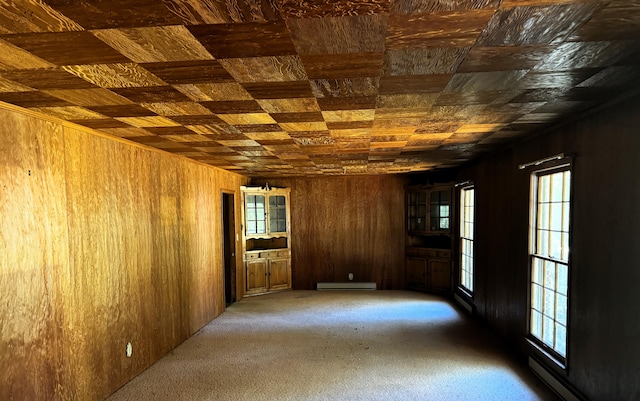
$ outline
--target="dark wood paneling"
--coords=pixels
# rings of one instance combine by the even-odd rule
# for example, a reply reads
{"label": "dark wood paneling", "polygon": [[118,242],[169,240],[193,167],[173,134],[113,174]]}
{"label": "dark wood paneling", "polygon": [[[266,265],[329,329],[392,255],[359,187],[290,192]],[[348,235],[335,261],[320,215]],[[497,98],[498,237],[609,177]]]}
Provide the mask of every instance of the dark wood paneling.
{"label": "dark wood paneling", "polygon": [[517,165],[563,152],[574,155],[572,178],[571,261],[568,360],[569,370],[557,372],[590,400],[636,400],[640,395],[640,385],[632,373],[640,370],[640,350],[636,345],[640,322],[630,317],[640,315],[640,305],[635,294],[640,278],[640,272],[632,262],[640,259],[640,237],[634,235],[640,222],[640,210],[637,206],[640,195],[637,176],[640,166],[637,154],[640,142],[636,127],[640,122],[640,98],[634,97],[582,117],[536,138],[489,157],[460,171],[459,179],[474,181],[476,190],[475,274],[476,280],[474,300],[479,315],[509,344],[523,356],[533,353],[524,339],[527,331],[528,301],[528,234],[530,178],[531,169],[519,170]]}
{"label": "dark wood paneling", "polygon": [[404,284],[404,179],[399,176],[364,176],[356,177],[301,178],[267,180],[271,186],[291,187],[292,247],[292,272],[294,289],[315,289],[316,282],[323,281],[335,282],[348,281],[349,272],[354,272],[354,281],[376,281],[379,289],[402,289]]}

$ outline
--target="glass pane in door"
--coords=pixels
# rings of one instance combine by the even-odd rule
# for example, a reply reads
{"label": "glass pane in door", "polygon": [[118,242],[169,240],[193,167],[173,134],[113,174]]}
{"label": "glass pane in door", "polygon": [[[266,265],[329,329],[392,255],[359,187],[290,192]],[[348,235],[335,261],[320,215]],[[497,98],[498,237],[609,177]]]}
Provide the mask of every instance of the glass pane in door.
{"label": "glass pane in door", "polygon": [[285,196],[274,195],[269,197],[269,216],[270,230],[272,233],[277,232],[286,232],[286,200]]}
{"label": "glass pane in door", "polygon": [[248,195],[246,203],[246,231],[248,235],[257,234],[262,234],[266,233],[266,228],[265,223],[266,217],[265,200],[263,195]]}

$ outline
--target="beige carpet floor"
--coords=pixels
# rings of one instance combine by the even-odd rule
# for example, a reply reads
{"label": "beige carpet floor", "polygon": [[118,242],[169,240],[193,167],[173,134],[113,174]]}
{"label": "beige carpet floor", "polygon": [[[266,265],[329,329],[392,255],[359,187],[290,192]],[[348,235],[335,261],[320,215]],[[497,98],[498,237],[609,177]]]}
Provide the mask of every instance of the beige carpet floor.
{"label": "beige carpet floor", "polygon": [[281,293],[243,299],[227,308],[224,313],[111,396],[108,401],[156,400],[160,401],[261,400],[487,400],[559,400],[556,396],[525,367],[515,362],[493,337],[445,299],[425,294],[400,291],[290,291]]}

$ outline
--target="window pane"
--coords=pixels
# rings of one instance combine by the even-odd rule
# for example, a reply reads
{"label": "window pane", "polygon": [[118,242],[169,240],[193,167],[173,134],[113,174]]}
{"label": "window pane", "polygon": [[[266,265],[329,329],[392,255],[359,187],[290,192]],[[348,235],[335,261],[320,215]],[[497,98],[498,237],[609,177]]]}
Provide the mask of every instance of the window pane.
{"label": "window pane", "polygon": [[555,347],[554,347],[557,352],[562,356],[566,356],[566,326],[560,325],[556,325]]}
{"label": "window pane", "polygon": [[566,325],[567,323],[567,297],[563,295],[557,295],[557,300],[556,315],[555,319],[561,324]]}
{"label": "window pane", "polygon": [[562,252],[561,259],[564,261],[568,261],[569,253],[569,237],[568,233],[562,233]]}
{"label": "window pane", "polygon": [[549,261],[545,261],[544,284],[545,287],[554,289],[556,285],[555,276],[555,265],[554,263]]}
{"label": "window pane", "polygon": [[545,257],[549,255],[549,247],[548,249],[549,241],[549,232],[545,230],[539,230],[538,233],[537,246],[536,253],[540,255]]}
{"label": "window pane", "polygon": [[550,245],[549,256],[558,259],[562,259],[562,244],[561,239],[562,237],[560,232],[556,232],[552,231],[550,234]]}
{"label": "window pane", "polygon": [[563,181],[564,173],[556,173],[551,175],[551,202],[558,202],[562,201],[564,187],[563,186]]}
{"label": "window pane", "polygon": [[566,265],[558,262],[557,267],[558,267],[557,272],[557,284],[556,291],[561,294],[567,295],[568,291],[568,269]]}
{"label": "window pane", "polygon": [[552,203],[551,205],[550,228],[553,230],[558,231],[562,230],[563,218],[562,213],[563,207],[562,203]]}
{"label": "window pane", "polygon": [[563,205],[563,210],[562,227],[562,231],[568,232],[569,230],[569,212],[570,214],[569,206],[569,202],[564,202]]}
{"label": "window pane", "polygon": [[256,222],[254,221],[251,221],[247,222],[247,233],[250,234],[255,234],[257,233]]}
{"label": "window pane", "polygon": [[542,338],[543,342],[552,347],[553,347],[555,338],[555,334],[554,332],[555,326],[554,322],[551,318],[544,316],[543,319],[543,336]]}
{"label": "window pane", "polygon": [[553,318],[555,318],[555,294],[554,292],[550,290],[545,288],[544,290],[543,288],[544,307],[543,311],[544,315]]}
{"label": "window pane", "polygon": [[548,229],[550,228],[549,217],[550,219],[549,212],[549,204],[539,204],[538,207],[538,228],[543,229]]}
{"label": "window pane", "polygon": [[449,218],[441,218],[440,220],[440,224],[439,228],[442,229],[448,229],[449,227]]}
{"label": "window pane", "polygon": [[550,198],[549,192],[550,190],[550,177],[547,175],[543,175],[545,176],[540,177],[538,182],[539,200],[541,202],[549,202]]}

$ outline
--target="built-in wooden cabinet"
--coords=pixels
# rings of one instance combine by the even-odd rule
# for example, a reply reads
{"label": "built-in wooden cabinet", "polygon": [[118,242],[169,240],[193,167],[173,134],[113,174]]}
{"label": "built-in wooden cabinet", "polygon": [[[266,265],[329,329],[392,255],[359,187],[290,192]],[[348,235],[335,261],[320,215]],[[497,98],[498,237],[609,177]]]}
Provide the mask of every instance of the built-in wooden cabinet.
{"label": "built-in wooden cabinet", "polygon": [[452,246],[451,227],[453,219],[453,202],[452,185],[423,185],[406,187],[406,217],[407,226],[405,255],[406,253],[406,285],[408,289],[439,293],[452,293]]}
{"label": "built-in wooden cabinet", "polygon": [[253,295],[289,289],[291,288],[290,215],[290,188],[274,188],[266,187],[241,187],[243,200],[242,232],[243,238],[243,256],[246,280],[245,295]]}

